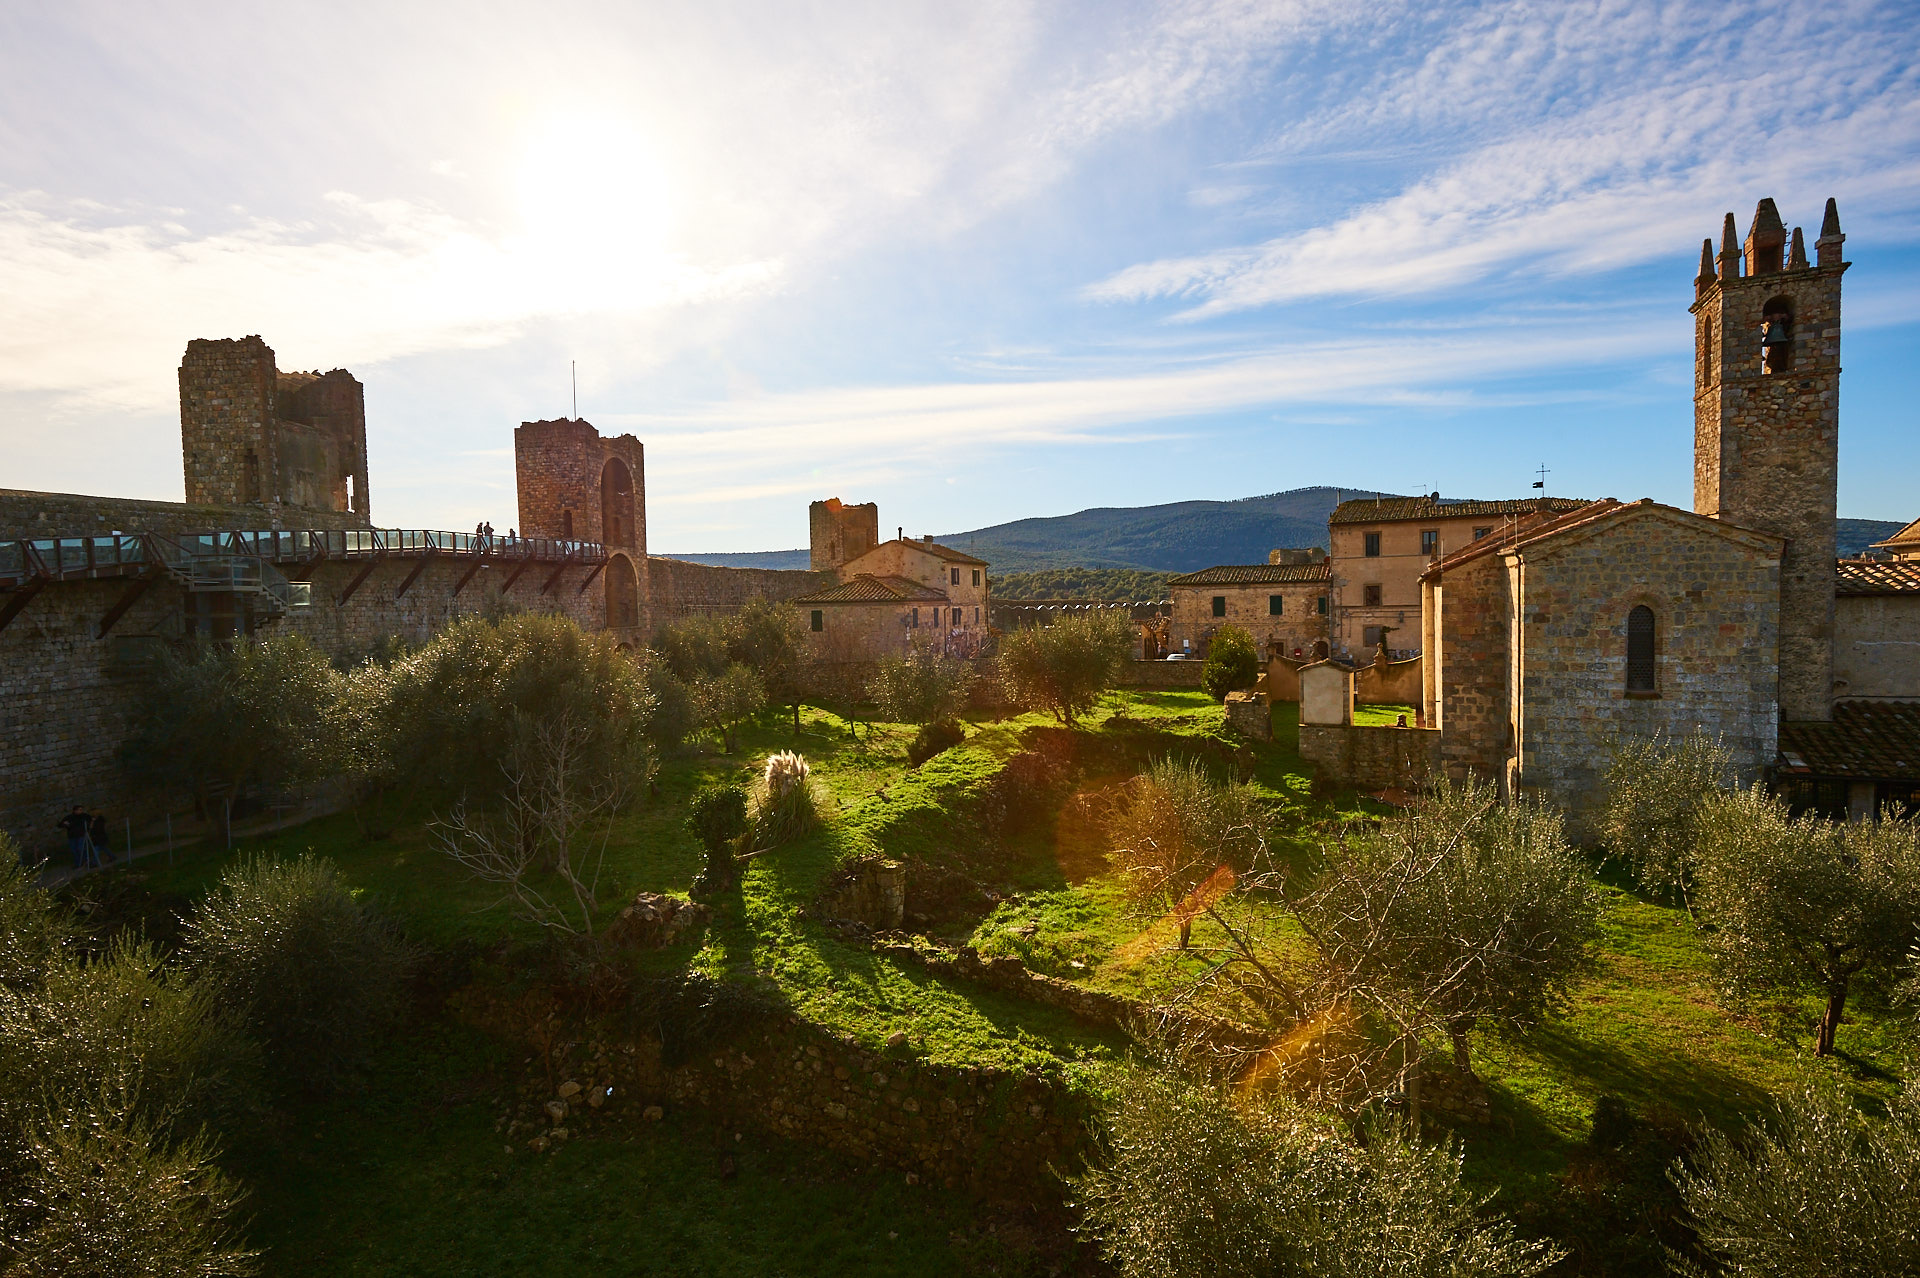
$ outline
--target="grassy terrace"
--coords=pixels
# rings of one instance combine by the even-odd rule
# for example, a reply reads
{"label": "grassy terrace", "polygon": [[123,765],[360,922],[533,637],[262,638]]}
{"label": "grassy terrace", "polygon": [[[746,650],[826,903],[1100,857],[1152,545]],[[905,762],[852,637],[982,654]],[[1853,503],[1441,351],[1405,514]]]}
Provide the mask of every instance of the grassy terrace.
{"label": "grassy terrace", "polygon": [[[1065,978],[1150,997],[1190,980],[1196,960],[1167,951],[1172,925],[1130,912],[1082,802],[1170,747],[1250,764],[1253,782],[1286,813],[1283,854],[1304,860],[1327,823],[1379,808],[1364,798],[1314,799],[1287,720],[1276,724],[1276,743],[1250,745],[1224,733],[1221,709],[1196,692],[1115,693],[1080,736],[1078,793],[1054,818],[998,844],[975,828],[964,800],[1012,755],[1057,729],[1041,715],[975,722],[966,743],[912,770],[904,757],[911,728],[860,724],[808,709],[796,744],[788,719],[773,713],[743,733],[738,756],[688,750],[663,762],[657,795],[613,828],[601,895],[608,916],[639,890],[685,893],[702,856],[681,823],[686,797],[707,780],[749,777],[766,751],[798,745],[832,794],[833,810],[822,831],[748,865],[738,906],[721,912],[702,947],[648,957],[762,985],[807,1017],[877,1047],[897,1029],[927,1058],[1057,1070],[1085,1080],[1126,1045],[1051,1010],[903,968],[846,942],[802,912],[843,857],[874,851],[962,868],[1004,899],[979,914],[934,930]],[[845,1161],[747,1133],[740,1142],[688,1112],[570,1144],[546,1159],[509,1153],[491,1124],[521,1064],[498,1043],[438,1021],[396,1047],[366,1091],[299,1114],[289,1133],[241,1156],[273,1271],[287,1273],[563,1273],[600,1258],[633,1273],[883,1273],[1046,1272],[1011,1231],[987,1234],[960,1200]],[[1475,1062],[1494,1090],[1495,1126],[1463,1133],[1470,1171],[1511,1209],[1552,1196],[1586,1143],[1595,1099],[1609,1094],[1676,1120],[1734,1124],[1811,1067],[1811,1002],[1739,1014],[1722,1006],[1692,921],[1602,874],[1612,900],[1599,972],[1578,989],[1567,1013],[1521,1041],[1482,1036]],[[352,816],[332,817],[246,844],[245,851],[322,852],[434,944],[536,939],[432,847],[425,812],[396,808],[379,816],[392,833],[369,840]],[[1841,1031],[1841,1056],[1824,1063],[1871,1104],[1891,1093],[1900,1046],[1863,999]],[[207,848],[147,874],[145,889],[173,907],[207,887],[226,857]]]}

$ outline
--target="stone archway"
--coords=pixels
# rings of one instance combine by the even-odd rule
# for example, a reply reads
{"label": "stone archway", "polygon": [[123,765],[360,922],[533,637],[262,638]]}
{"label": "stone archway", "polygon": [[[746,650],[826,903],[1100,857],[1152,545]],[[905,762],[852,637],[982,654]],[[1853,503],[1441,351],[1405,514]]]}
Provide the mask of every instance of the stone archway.
{"label": "stone archway", "polygon": [[603,464],[601,479],[601,541],[607,547],[630,548],[634,545],[634,491],[631,471],[622,459],[613,456]]}
{"label": "stone archway", "polygon": [[623,554],[615,554],[610,556],[603,573],[604,584],[605,624],[608,629],[629,629],[640,625],[638,580],[636,568],[631,558]]}

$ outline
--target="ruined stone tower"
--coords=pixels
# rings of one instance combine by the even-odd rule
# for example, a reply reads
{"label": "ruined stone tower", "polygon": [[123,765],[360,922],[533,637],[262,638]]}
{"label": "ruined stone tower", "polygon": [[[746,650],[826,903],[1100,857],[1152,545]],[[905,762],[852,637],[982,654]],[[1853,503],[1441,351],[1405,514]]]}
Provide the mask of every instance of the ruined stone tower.
{"label": "ruined stone tower", "polygon": [[1703,244],[1700,273],[1696,280],[1695,511],[1739,526],[1772,533],[1788,539],[1781,563],[1778,696],[1781,718],[1790,721],[1825,720],[1831,715],[1841,317],[1842,235],[1835,201],[1828,201],[1812,265],[1799,227],[1789,237],[1771,198],[1760,201],[1743,245],[1732,213],[1726,216],[1717,263],[1710,240]]}
{"label": "ruined stone tower", "polygon": [[617,630],[646,626],[648,593],[643,445],[632,434],[603,438],[591,424],[577,418],[522,423],[515,431],[515,455],[520,534],[531,537],[598,542],[612,552],[605,570],[606,625]]}
{"label": "ruined stone tower", "polygon": [[194,340],[188,346],[178,373],[186,501],[198,504],[245,505],[351,513],[367,523],[369,510],[363,386],[347,371],[280,373],[274,352],[258,335],[240,339]]}
{"label": "ruined stone tower", "polygon": [[836,498],[811,503],[809,510],[810,540],[810,568],[814,570],[836,570],[846,563],[879,545],[878,509],[875,503],[848,505]]}

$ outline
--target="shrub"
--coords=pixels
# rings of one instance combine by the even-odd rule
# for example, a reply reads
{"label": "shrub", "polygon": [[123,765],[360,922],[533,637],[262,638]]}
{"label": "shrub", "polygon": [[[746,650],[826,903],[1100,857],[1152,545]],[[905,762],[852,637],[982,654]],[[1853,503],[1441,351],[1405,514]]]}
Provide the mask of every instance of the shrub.
{"label": "shrub", "polygon": [[953,719],[965,705],[975,677],[969,664],[927,649],[915,649],[904,656],[890,656],[879,661],[867,691],[885,719],[901,723],[928,724]]}
{"label": "shrub", "polygon": [[4,1273],[22,1278],[86,1275],[191,1275],[195,1278],[239,1278],[259,1272],[258,1253],[242,1245],[233,1221],[242,1193],[217,1167],[211,1141],[202,1133],[169,1148],[163,1138],[164,1129],[124,1096],[107,1095],[58,1114],[39,1117],[25,1129],[25,1154],[18,1181],[0,1210],[0,1226],[10,1258]]}
{"label": "shrub", "polygon": [[942,720],[925,724],[919,729],[908,748],[907,755],[910,764],[916,767],[938,754],[965,741],[965,731],[958,722],[951,720]]}
{"label": "shrub", "polygon": [[1130,622],[1115,613],[1065,616],[1049,626],[1018,630],[1001,641],[1000,672],[1010,697],[1020,705],[1044,708],[1071,728],[1077,716],[1091,709],[1118,676],[1130,654],[1134,633]]}
{"label": "shrub", "polygon": [[789,751],[782,751],[768,757],[753,797],[751,821],[756,849],[767,850],[799,840],[818,826],[820,804],[810,766],[802,755]]}
{"label": "shrub", "polygon": [[705,865],[690,894],[696,897],[711,896],[729,889],[737,883],[738,872],[732,846],[748,828],[749,796],[739,785],[712,785],[697,791],[690,802],[686,826],[706,851]]}
{"label": "shrub", "polygon": [[[1172,912],[1180,923],[1182,948],[1188,943],[1191,922],[1234,882],[1232,873],[1249,869],[1266,849],[1269,817],[1251,784],[1216,785],[1198,763],[1170,758],[1157,761],[1125,788],[1105,822],[1113,862],[1123,877],[1130,898],[1153,913]],[[1201,890],[1209,882],[1218,885],[1213,892]],[[1231,873],[1218,875],[1223,866]]]}
{"label": "shrub", "polygon": [[1690,1163],[1677,1163],[1670,1173],[1692,1216],[1701,1246],[1730,1273],[1782,1278],[1814,1274],[1885,1275],[1920,1273],[1920,1213],[1914,1209],[1914,1187],[1920,1184],[1920,1083],[1910,1079],[1884,1122],[1862,1118],[1836,1086],[1808,1083],[1779,1102],[1772,1123],[1739,1139],[1716,1131],[1704,1134]]}
{"label": "shrub", "polygon": [[62,956],[46,966],[41,981],[29,988],[0,988],[0,1142],[11,1144],[24,1132],[43,1098],[65,1098],[108,1090],[138,1098],[143,1113],[154,1120],[172,1114],[191,1124],[229,1125],[255,1115],[260,1055],[214,985],[164,967],[149,944],[124,935],[97,958]]}
{"label": "shrub", "polygon": [[183,952],[188,967],[229,1000],[264,1046],[276,1074],[312,1091],[341,1085],[362,1065],[381,1036],[399,1021],[405,1006],[405,982],[415,957],[396,924],[352,893],[328,860],[306,856],[290,861],[248,857],[230,867],[185,923]]}
{"label": "shrub", "polygon": [[25,990],[37,985],[71,939],[72,929],[65,912],[49,894],[39,887],[33,875],[20,865],[17,846],[8,834],[0,831],[0,989]]}
{"label": "shrub", "polygon": [[1375,1130],[1357,1146],[1312,1112],[1282,1102],[1247,1110],[1215,1090],[1164,1074],[1139,1071],[1124,1077],[1108,1113],[1110,1159],[1075,1181],[1076,1197],[1104,1252],[1126,1278],[1293,1278],[1371,1278],[1383,1274],[1445,1274],[1457,1278],[1514,1278],[1541,1273],[1560,1258],[1547,1244],[1518,1238],[1507,1220],[1483,1212],[1486,1201],[1463,1188],[1460,1157],[1448,1146],[1409,1144],[1390,1130]]}
{"label": "shrub", "polygon": [[1606,797],[1600,832],[1609,852],[1624,859],[1642,886],[1650,892],[1677,892],[1691,910],[1695,852],[1699,837],[1699,817],[1710,799],[1732,787],[1731,754],[1718,743],[1697,731],[1677,740],[1659,734],[1649,739],[1623,741],[1615,750],[1606,777]]}
{"label": "shrub", "polygon": [[1226,627],[1212,635],[1202,673],[1202,683],[1209,696],[1218,701],[1223,701],[1228,693],[1254,686],[1260,672],[1260,661],[1251,636],[1244,630],[1234,627]]}
{"label": "shrub", "polygon": [[648,738],[660,748],[671,748],[679,745],[696,730],[697,712],[691,689],[672,672],[664,661],[649,661],[646,678],[647,687],[654,701],[654,710],[649,726]]}

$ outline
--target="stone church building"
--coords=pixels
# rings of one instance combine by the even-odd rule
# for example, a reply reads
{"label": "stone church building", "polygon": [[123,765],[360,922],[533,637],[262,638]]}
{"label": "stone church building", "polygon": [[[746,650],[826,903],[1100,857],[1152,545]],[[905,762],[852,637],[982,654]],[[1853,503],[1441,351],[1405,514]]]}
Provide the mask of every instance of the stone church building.
{"label": "stone church building", "polygon": [[1608,499],[1567,511],[1541,510],[1506,524],[1432,563],[1421,576],[1424,706],[1431,763],[1456,776],[1472,772],[1498,779],[1508,791],[1542,795],[1581,818],[1599,797],[1612,748],[1619,738],[1704,731],[1724,741],[1745,779],[1769,778],[1801,806],[1857,815],[1920,797],[1920,563],[1835,560],[1843,234],[1831,199],[1810,261],[1801,230],[1788,234],[1771,199],[1762,201],[1743,241],[1729,213],[1718,254],[1706,243],[1695,285],[1694,509]]}

